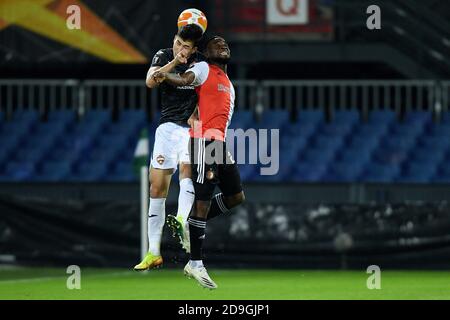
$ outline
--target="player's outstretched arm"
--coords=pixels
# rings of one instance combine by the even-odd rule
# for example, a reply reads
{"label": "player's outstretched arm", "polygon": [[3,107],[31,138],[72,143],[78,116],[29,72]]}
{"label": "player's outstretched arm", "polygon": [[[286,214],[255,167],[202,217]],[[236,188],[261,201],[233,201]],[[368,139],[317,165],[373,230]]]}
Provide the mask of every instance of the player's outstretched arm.
{"label": "player's outstretched arm", "polygon": [[181,50],[175,57],[174,59],[165,65],[161,67],[157,66],[151,67],[147,73],[146,82],[147,87],[152,88],[158,87],[160,82],[155,81],[154,75],[156,71],[165,72],[171,72],[177,65],[187,63],[187,54],[185,50]]}
{"label": "player's outstretched arm", "polygon": [[160,72],[159,70],[153,74],[153,79],[158,83],[165,81],[175,86],[184,86],[191,85],[194,81],[195,80],[195,76],[193,72],[189,71],[185,73],[181,74],[177,74],[164,72]]}

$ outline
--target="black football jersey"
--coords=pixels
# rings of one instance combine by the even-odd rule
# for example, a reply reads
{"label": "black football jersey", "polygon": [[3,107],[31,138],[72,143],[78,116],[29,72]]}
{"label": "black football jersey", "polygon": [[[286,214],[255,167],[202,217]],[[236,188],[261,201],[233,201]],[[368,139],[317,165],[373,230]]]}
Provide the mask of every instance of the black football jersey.
{"label": "black football jersey", "polygon": [[[159,123],[172,122],[180,125],[187,126],[187,121],[196,107],[197,101],[197,95],[194,86],[176,87],[164,82],[159,85],[161,92],[161,117]],[[162,67],[174,59],[173,50],[172,48],[158,50],[153,58],[151,67],[157,66]],[[181,64],[175,67],[175,68],[172,72],[179,74],[184,73],[194,62],[203,61],[204,59],[201,54],[195,53],[197,54],[192,55],[186,64]]]}

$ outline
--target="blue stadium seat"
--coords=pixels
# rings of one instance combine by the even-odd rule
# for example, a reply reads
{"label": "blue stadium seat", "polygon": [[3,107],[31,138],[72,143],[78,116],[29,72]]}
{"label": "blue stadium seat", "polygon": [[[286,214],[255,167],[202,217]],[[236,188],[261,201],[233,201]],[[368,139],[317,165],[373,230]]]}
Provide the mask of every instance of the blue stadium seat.
{"label": "blue stadium seat", "polygon": [[364,167],[362,163],[355,161],[351,162],[336,162],[331,164],[328,172],[325,179],[329,182],[355,182],[358,178],[362,171]]}
{"label": "blue stadium seat", "polygon": [[239,167],[240,174],[242,181],[253,181],[253,178],[256,177],[259,172],[257,172],[257,169],[255,165],[249,164],[238,164],[238,169]]}
{"label": "blue stadium seat", "polygon": [[91,148],[93,144],[93,137],[87,134],[82,134],[72,133],[62,136],[57,142],[56,148],[60,148],[70,150],[75,154],[81,154],[85,152]]}
{"label": "blue stadium seat", "polygon": [[364,164],[370,161],[372,152],[370,149],[356,148],[350,148],[346,149],[343,149],[341,152],[338,157],[339,161],[347,163],[352,163],[356,162],[359,163]]}
{"label": "blue stadium seat", "polygon": [[44,181],[52,182],[63,181],[69,177],[72,171],[73,164],[62,161],[46,161],[42,164],[41,169],[35,177],[34,180],[41,181],[46,182]]}
{"label": "blue stadium seat", "polygon": [[33,135],[38,136],[53,136],[57,137],[63,134],[65,134],[67,125],[63,122],[58,122],[54,121],[56,122],[41,122],[37,124],[33,131]]}
{"label": "blue stadium seat", "polygon": [[440,135],[434,136],[436,135],[430,135],[421,137],[418,141],[418,145],[428,148],[434,149],[437,150],[447,150],[450,146],[450,134],[447,136]]}
{"label": "blue stadium seat", "polygon": [[300,110],[297,117],[297,123],[303,124],[308,123],[317,125],[325,121],[325,116],[322,110]]}
{"label": "blue stadium seat", "polygon": [[131,142],[129,137],[121,135],[122,134],[111,134],[107,135],[106,134],[102,135],[99,135],[96,141],[96,146],[100,147],[101,148],[115,148],[121,150],[127,149],[130,145]]}
{"label": "blue stadium seat", "polygon": [[403,171],[402,176],[397,179],[398,182],[403,182],[410,183],[414,182],[419,183],[426,183],[430,181],[434,175],[437,169],[437,166],[426,164],[422,162],[410,162],[405,166],[405,170]]}
{"label": "blue stadium seat", "polygon": [[441,115],[441,124],[449,125],[450,123],[450,113],[448,110],[447,112],[443,112]]}
{"label": "blue stadium seat", "polygon": [[30,131],[32,131],[34,124],[30,124],[29,122],[4,122],[0,127],[0,136],[6,136],[15,135],[23,137],[23,136],[28,135]]}
{"label": "blue stadium seat", "polygon": [[387,136],[382,142],[380,147],[395,150],[406,150],[406,151],[410,149],[415,145],[416,141],[416,140],[415,136]]}
{"label": "blue stadium seat", "polygon": [[411,111],[405,115],[404,122],[404,123],[413,124],[418,124],[424,126],[432,122],[432,113],[428,111]]}
{"label": "blue stadium seat", "polygon": [[381,139],[377,136],[370,136],[352,135],[351,139],[348,144],[348,148],[353,149],[358,149],[371,151],[375,149],[379,144]]}
{"label": "blue stadium seat", "polygon": [[66,127],[76,122],[76,120],[77,116],[75,112],[71,110],[55,110],[57,111],[53,111],[48,114],[48,123],[57,123],[63,125],[63,127]]}
{"label": "blue stadium seat", "polygon": [[431,126],[429,130],[428,134],[432,136],[440,136],[449,137],[450,135],[450,121],[449,123],[437,124]]}
{"label": "blue stadium seat", "polygon": [[306,122],[301,124],[297,123],[287,125],[280,130],[281,137],[282,136],[301,137],[307,139],[313,135],[316,131],[317,129],[317,125],[313,123],[306,123]]}
{"label": "blue stadium seat", "polygon": [[246,129],[254,126],[255,125],[255,121],[252,112],[247,110],[240,110],[234,112],[230,123],[229,127],[235,129],[239,128]]}
{"label": "blue stadium seat", "polygon": [[103,131],[107,123],[106,122],[98,121],[100,122],[92,121],[84,121],[79,123],[74,126],[72,131],[70,132],[76,135],[87,135],[92,137],[96,137],[95,136]]}
{"label": "blue stadium seat", "polygon": [[38,163],[43,159],[46,154],[47,150],[42,148],[38,145],[37,145],[33,147],[35,148],[18,148],[13,158],[15,161],[22,162]]}
{"label": "blue stadium seat", "polygon": [[343,138],[340,136],[317,135],[313,140],[312,145],[314,148],[321,149],[330,149],[335,151],[339,149],[343,144]]}
{"label": "blue stadium seat", "polygon": [[79,165],[76,169],[68,178],[69,180],[74,181],[91,182],[96,181],[100,181],[106,179],[107,175],[110,171],[108,165],[103,162],[84,162]]}
{"label": "blue stadium seat", "polygon": [[131,122],[120,121],[122,122],[111,123],[107,124],[105,128],[102,131],[102,133],[109,134],[119,134],[125,136],[129,138],[134,137],[136,137],[145,126],[145,124],[140,124]]}
{"label": "blue stadium seat", "polygon": [[92,129],[94,128],[99,129],[97,128],[103,129],[106,125],[107,124],[112,122],[112,116],[110,111],[104,110],[90,110],[84,114],[85,115],[81,117],[79,122],[76,128],[82,128],[86,130]]}
{"label": "blue stadium seat", "polygon": [[122,110],[119,115],[119,122],[126,123],[132,123],[138,126],[144,126],[147,122],[147,115],[145,111],[146,110],[138,109],[140,110],[136,110],[132,109],[134,110]]}
{"label": "blue stadium seat", "polygon": [[391,129],[391,135],[394,136],[406,136],[415,137],[422,133],[422,132],[424,128],[421,123],[396,123]]}
{"label": "blue stadium seat", "polygon": [[386,183],[393,182],[400,173],[400,167],[396,165],[385,165],[371,162],[367,167],[365,171],[362,176],[362,180],[367,182],[371,182]]}
{"label": "blue stadium seat", "polygon": [[358,110],[336,110],[331,121],[336,124],[341,124],[345,125],[352,126],[359,122],[360,120],[360,115]]}
{"label": "blue stadium seat", "polygon": [[388,110],[374,110],[369,113],[368,123],[373,124],[380,124],[389,125],[396,121],[397,117],[394,111]]}
{"label": "blue stadium seat", "polygon": [[[137,181],[138,179],[133,170],[133,167],[131,162],[119,162],[114,165],[112,170],[107,175],[107,176],[106,180],[114,182],[128,182]],[[179,175],[175,174],[174,177],[175,177]]]}
{"label": "blue stadium seat", "polygon": [[417,147],[412,150],[410,157],[409,158],[409,159],[416,162],[421,163],[428,164],[426,165],[430,166],[436,165],[444,159],[445,155],[445,149],[425,147]]}
{"label": "blue stadium seat", "polygon": [[267,111],[263,113],[261,118],[257,126],[257,127],[262,128],[271,128],[278,129],[282,128],[287,124],[290,122],[289,117],[289,112],[284,110],[276,110],[274,111]]}
{"label": "blue stadium seat", "polygon": [[10,178],[13,181],[24,181],[32,179],[33,175],[35,174],[36,168],[36,164],[31,162],[10,162],[6,165],[5,172],[6,176]]}
{"label": "blue stadium seat", "polygon": [[88,152],[86,159],[89,161],[99,162],[97,161],[109,162],[115,160],[120,154],[120,153],[124,151],[118,148],[113,144],[111,145],[105,145],[101,147],[97,147],[93,148],[90,152]]}
{"label": "blue stadium seat", "polygon": [[388,149],[380,148],[374,152],[374,154],[373,158],[378,162],[381,164],[390,165],[399,165],[403,163],[407,158],[408,153],[404,150],[392,149]]}
{"label": "blue stadium seat", "polygon": [[320,182],[325,173],[326,173],[327,167],[324,163],[299,163],[294,167],[292,179],[295,182]]}
{"label": "blue stadium seat", "polygon": [[353,132],[354,136],[372,137],[374,136],[379,137],[383,136],[388,131],[388,127],[384,125],[380,125],[379,123],[361,123],[356,126],[356,127]]}
{"label": "blue stadium seat", "polygon": [[33,110],[15,110],[17,111],[13,112],[12,118],[12,122],[24,122],[29,123],[31,124],[39,121],[39,115],[37,111]]}
{"label": "blue stadium seat", "polygon": [[352,129],[353,124],[341,123],[331,123],[327,124],[323,124],[319,126],[318,131],[326,135],[335,136],[345,136],[351,132],[353,128]]}
{"label": "blue stadium seat", "polygon": [[69,147],[57,147],[53,149],[52,149],[50,153],[49,154],[48,161],[57,162],[61,162],[69,164],[67,165],[72,165],[76,163],[79,160],[80,156],[80,152]]}
{"label": "blue stadium seat", "polygon": [[328,163],[334,158],[336,150],[330,149],[325,149],[309,148],[305,150],[305,152],[301,154],[300,163],[315,164],[326,164]]}

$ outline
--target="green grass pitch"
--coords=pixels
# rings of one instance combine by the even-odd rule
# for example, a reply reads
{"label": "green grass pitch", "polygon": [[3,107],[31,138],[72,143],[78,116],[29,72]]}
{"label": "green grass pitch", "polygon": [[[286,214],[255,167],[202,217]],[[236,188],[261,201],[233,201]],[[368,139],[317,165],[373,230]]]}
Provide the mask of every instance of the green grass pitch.
{"label": "green grass pitch", "polygon": [[19,268],[15,269],[0,269],[0,299],[80,299],[84,300],[97,299],[194,300],[198,299],[207,300],[225,299],[254,300],[352,299],[450,299],[450,272],[426,271],[381,271],[381,290],[367,290],[366,282],[369,275],[364,270],[360,271],[259,270],[219,270],[210,268],[209,273],[219,286],[217,290],[211,291],[200,287],[195,280],[184,277],[181,269],[162,269],[139,273],[130,270],[118,269],[81,269],[81,290],[70,290],[65,286],[68,276],[65,269]]}

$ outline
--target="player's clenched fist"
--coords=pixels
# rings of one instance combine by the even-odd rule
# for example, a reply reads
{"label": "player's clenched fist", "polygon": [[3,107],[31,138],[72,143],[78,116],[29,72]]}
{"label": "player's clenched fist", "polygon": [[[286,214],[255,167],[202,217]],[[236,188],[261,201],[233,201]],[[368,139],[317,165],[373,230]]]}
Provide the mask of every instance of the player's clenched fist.
{"label": "player's clenched fist", "polygon": [[167,77],[167,73],[166,72],[162,72],[157,70],[157,71],[154,72],[152,76],[153,80],[158,83],[158,84],[163,82],[166,78]]}

